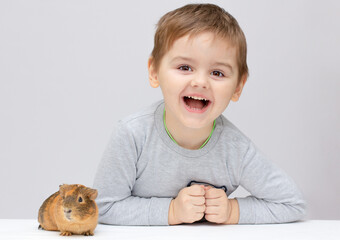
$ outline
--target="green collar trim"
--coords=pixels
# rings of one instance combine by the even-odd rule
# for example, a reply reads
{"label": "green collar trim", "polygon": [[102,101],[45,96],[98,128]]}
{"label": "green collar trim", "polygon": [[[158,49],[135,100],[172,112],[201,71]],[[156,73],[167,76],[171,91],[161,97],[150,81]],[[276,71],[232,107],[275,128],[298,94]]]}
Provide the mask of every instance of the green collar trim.
{"label": "green collar trim", "polygon": [[[178,145],[179,145],[172,136],[169,131],[166,125],[165,116],[165,107],[164,109],[163,118],[164,126],[168,135],[172,140],[172,141]],[[207,143],[210,139],[212,135],[215,128],[216,123],[216,119],[215,121],[214,119],[213,126],[212,130],[209,136],[206,140],[200,147],[199,149],[203,148]]]}

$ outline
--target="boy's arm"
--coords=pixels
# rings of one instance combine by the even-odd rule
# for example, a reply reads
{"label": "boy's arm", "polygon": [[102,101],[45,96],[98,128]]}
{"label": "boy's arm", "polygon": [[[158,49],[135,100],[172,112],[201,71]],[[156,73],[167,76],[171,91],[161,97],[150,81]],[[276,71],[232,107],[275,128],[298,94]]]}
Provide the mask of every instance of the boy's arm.
{"label": "boy's arm", "polygon": [[238,224],[239,222],[240,213],[239,212],[239,205],[237,199],[229,199],[230,203],[230,206],[231,210],[229,218],[227,222],[225,223],[228,224]]}
{"label": "boy's arm", "polygon": [[240,214],[239,219],[239,224],[276,223],[291,222],[300,220],[304,217],[306,210],[306,205],[301,193],[292,179],[288,175],[265,158],[265,156],[250,141],[248,149],[242,161],[242,166],[238,176],[239,184],[251,193],[251,196],[244,198],[237,198],[238,201]]}
{"label": "boy's arm", "polygon": [[131,192],[135,183],[137,170],[136,167],[138,155],[135,141],[131,133],[124,124],[119,124],[116,132],[112,136],[107,146],[102,159],[98,167],[94,182],[94,186],[98,191],[98,196],[96,200],[99,211],[99,222],[108,224],[121,225],[168,225],[168,210],[172,198],[156,198],[158,197],[146,198],[132,196]]}

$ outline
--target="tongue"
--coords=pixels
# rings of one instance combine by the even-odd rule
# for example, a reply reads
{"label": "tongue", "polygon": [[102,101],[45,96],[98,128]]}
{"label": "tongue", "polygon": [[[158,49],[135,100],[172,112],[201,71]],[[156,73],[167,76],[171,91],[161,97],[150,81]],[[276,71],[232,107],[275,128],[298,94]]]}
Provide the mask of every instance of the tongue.
{"label": "tongue", "polygon": [[186,98],[186,103],[190,108],[194,108],[201,109],[205,106],[204,105],[203,101],[199,100],[197,100],[190,98]]}

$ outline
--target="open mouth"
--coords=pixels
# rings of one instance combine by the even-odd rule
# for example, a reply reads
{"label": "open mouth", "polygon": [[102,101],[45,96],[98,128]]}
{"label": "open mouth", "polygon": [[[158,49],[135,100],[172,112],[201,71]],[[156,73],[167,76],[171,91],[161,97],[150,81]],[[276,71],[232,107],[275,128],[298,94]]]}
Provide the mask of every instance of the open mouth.
{"label": "open mouth", "polygon": [[71,217],[71,215],[69,214],[65,214],[66,219],[70,221],[72,220]]}
{"label": "open mouth", "polygon": [[193,96],[184,96],[183,98],[184,102],[189,109],[196,111],[201,111],[205,109],[210,104],[210,100],[208,100],[204,98]]}

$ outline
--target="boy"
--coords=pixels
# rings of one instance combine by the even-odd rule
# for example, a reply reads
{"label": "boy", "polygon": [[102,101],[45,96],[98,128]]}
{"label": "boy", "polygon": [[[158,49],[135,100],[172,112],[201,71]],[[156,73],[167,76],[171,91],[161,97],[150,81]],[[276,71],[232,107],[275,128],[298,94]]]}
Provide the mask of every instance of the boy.
{"label": "boy", "polygon": [[[232,16],[216,5],[208,4],[190,4],[166,14],[160,19],[155,36],[155,45],[148,63],[150,85],[155,88],[160,86],[164,99],[148,108],[121,121],[110,141],[99,166],[94,185],[98,190],[99,221],[103,223],[122,225],[171,225],[204,221],[221,224],[250,224],[290,222],[299,220],[305,215],[305,203],[300,192],[290,178],[282,171],[268,161],[247,137],[222,115],[230,101],[237,102],[248,77],[248,70],[246,60],[246,41],[244,35],[237,22]],[[240,184],[252,194],[246,198],[228,199],[228,195],[232,193]]]}

